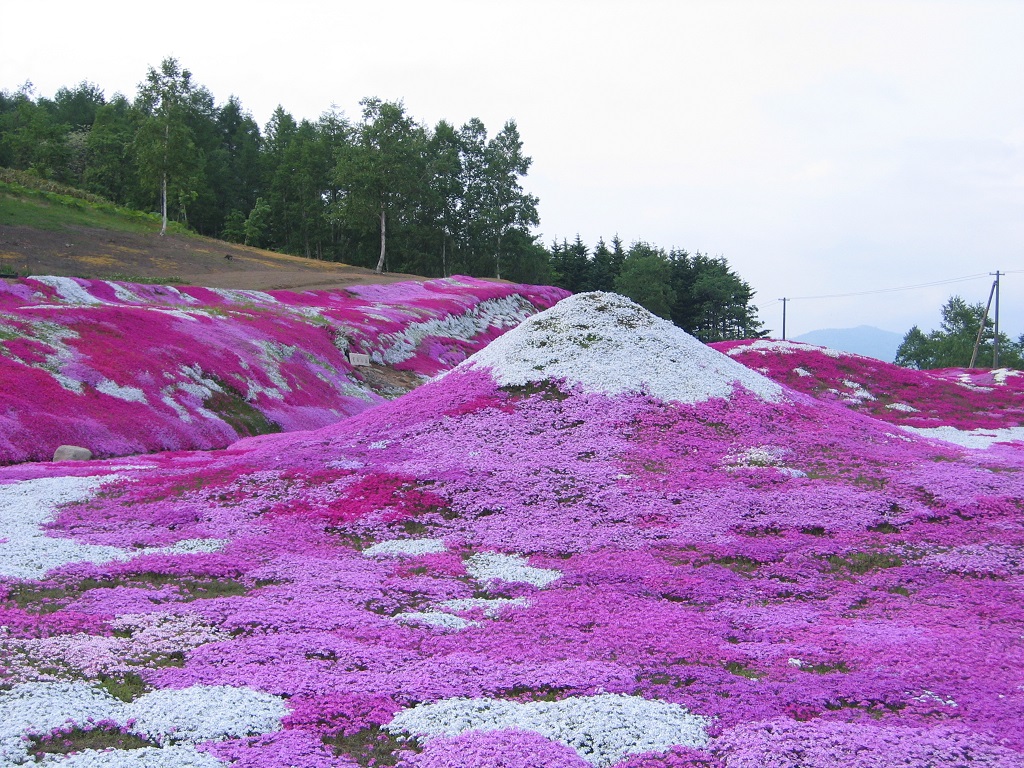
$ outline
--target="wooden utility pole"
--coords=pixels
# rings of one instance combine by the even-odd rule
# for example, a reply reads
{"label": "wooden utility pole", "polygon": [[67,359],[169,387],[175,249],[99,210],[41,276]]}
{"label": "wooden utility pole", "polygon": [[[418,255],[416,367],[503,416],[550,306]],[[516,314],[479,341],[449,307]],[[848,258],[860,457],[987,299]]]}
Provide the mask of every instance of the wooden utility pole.
{"label": "wooden utility pole", "polygon": [[1000,277],[1001,273],[998,269],[994,274],[995,280],[993,288],[995,295],[995,311],[994,316],[995,322],[994,331],[993,368],[999,368],[999,299]]}
{"label": "wooden utility pole", "polygon": [[973,369],[975,365],[980,344],[987,321],[989,310],[991,308],[993,297],[996,293],[998,283],[994,283],[990,291],[990,295],[987,302],[983,316],[980,323],[978,332],[972,353],[972,357],[969,365],[969,369]]}
{"label": "wooden utility pole", "polygon": [[782,327],[782,340],[786,340],[786,313],[788,298],[784,297],[779,299],[783,304]]}

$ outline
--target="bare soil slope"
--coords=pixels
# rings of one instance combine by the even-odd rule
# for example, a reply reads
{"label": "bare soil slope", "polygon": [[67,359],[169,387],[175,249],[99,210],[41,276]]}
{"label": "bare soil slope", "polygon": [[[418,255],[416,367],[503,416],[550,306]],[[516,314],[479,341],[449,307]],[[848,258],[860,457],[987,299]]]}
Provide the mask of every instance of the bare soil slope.
{"label": "bare soil slope", "polygon": [[164,281],[209,287],[257,290],[301,290],[343,288],[350,285],[427,279],[419,276],[397,273],[378,274],[370,269],[282,254],[197,236],[150,233],[134,233],[69,225],[56,231],[23,226],[0,225],[0,274],[56,275],[144,282]]}

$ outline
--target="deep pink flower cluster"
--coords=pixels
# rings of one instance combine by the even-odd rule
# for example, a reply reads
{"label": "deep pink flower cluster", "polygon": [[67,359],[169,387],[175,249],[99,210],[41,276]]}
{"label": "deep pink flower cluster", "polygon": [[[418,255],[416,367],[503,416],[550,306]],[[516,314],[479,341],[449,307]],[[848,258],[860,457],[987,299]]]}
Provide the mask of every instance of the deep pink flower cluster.
{"label": "deep pink flower cluster", "polygon": [[1024,374],[1016,371],[950,369],[915,371],[871,358],[796,342],[761,341],[717,342],[711,346],[782,384],[820,399],[838,403],[885,421],[916,427],[952,426],[966,429],[1024,426]]}
{"label": "deep pink flower cluster", "polygon": [[243,435],[319,428],[370,407],[404,390],[374,381],[365,370],[351,366],[348,353],[362,354],[416,378],[449,369],[531,314],[551,306],[566,293],[556,288],[495,283],[468,278],[354,287],[347,291],[264,292],[142,285],[67,278],[42,277],[0,282],[0,464],[51,458],[59,444],[83,445],[102,457],[162,450],[222,448]]}

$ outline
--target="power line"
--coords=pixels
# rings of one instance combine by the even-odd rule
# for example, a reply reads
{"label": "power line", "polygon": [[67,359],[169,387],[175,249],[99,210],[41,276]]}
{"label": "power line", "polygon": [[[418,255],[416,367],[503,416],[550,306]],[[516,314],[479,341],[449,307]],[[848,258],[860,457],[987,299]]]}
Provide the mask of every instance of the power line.
{"label": "power line", "polygon": [[[835,294],[787,297],[788,301],[799,300],[828,299],[860,296],[920,289],[980,279],[989,277],[991,273],[978,273],[978,274],[943,280],[898,287]],[[1014,270],[1003,274],[1024,272],[1024,270]]]}

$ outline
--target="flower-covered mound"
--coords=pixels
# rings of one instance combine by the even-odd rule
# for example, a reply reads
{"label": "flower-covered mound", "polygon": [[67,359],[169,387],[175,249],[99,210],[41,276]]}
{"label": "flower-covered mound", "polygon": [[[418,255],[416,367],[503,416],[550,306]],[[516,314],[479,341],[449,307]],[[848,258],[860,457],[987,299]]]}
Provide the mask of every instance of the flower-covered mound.
{"label": "flower-covered mound", "polygon": [[[29,464],[0,470],[6,517],[0,557],[37,570],[0,576],[0,687],[23,715],[2,729],[7,761],[92,762],[174,765],[301,766],[723,768],[1024,766],[1024,444],[998,442],[982,449],[925,439],[879,419],[741,373],[640,310],[612,296],[568,297],[531,321],[575,331],[545,339],[570,366],[508,382],[518,358],[480,354],[409,394],[317,431],[248,437],[225,451],[78,464]],[[509,349],[526,350],[541,338],[527,326],[502,336]],[[634,350],[631,374],[591,336]],[[657,349],[670,350],[687,383],[674,385]],[[65,714],[52,686],[75,690]],[[233,701],[260,702],[251,719]],[[224,717],[204,716],[222,695]],[[632,345],[622,327],[646,333]]]}
{"label": "flower-covered mound", "polygon": [[986,370],[948,369],[917,371],[863,356],[802,343],[767,339],[754,341],[720,342],[711,346],[777,382],[820,399],[842,404],[854,410],[894,424],[921,429],[953,427],[963,430],[1010,430],[1024,426],[1024,372],[1007,369]]}
{"label": "flower-covered mound", "polygon": [[[80,445],[103,457],[159,450],[222,448],[243,435],[317,428],[360,412],[461,361],[505,331],[567,294],[560,289],[495,283],[467,278],[352,287],[344,291],[268,292],[144,285],[44,276],[0,283],[0,463],[48,459],[61,444]],[[353,368],[349,354],[368,355],[376,366]]]}

